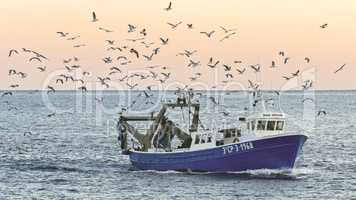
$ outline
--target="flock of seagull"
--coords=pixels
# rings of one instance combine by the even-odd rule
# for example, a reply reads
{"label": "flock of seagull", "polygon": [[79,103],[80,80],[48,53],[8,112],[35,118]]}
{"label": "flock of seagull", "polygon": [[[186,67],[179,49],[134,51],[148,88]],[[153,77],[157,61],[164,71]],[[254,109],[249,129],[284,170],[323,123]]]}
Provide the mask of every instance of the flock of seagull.
{"label": "flock of seagull", "polygon": [[[141,86],[144,88],[141,95],[145,97],[147,105],[153,103],[150,99],[153,95],[149,93],[155,85],[141,85],[140,81],[146,80],[155,81],[159,84],[165,84],[168,80],[173,79],[169,67],[161,65],[150,65],[151,61],[170,44],[171,38],[167,37],[161,36],[158,41],[150,41],[147,36],[149,35],[149,29],[132,24],[128,24],[127,29],[127,33],[132,34],[133,37],[119,43],[128,43],[124,45],[118,45],[119,42],[111,39],[104,39],[105,51],[118,54],[115,56],[108,56],[101,59],[102,63],[107,67],[108,71],[106,75],[102,76],[97,76],[95,81],[104,88],[109,89],[112,83],[117,81],[123,83],[131,90],[136,89]],[[225,63],[217,58],[211,57],[205,62],[196,59],[194,55],[198,53],[197,50],[186,49],[175,54],[185,59],[187,68],[195,69],[199,66],[209,69],[220,69],[224,71],[225,78],[221,84],[225,84],[232,80],[238,75],[243,75],[248,69],[255,73],[261,73],[262,67],[260,64],[247,64],[240,60],[236,60],[231,64]],[[80,58],[74,56],[72,57],[63,59],[63,69],[67,73],[63,73],[57,76],[54,82],[47,86],[47,94],[55,93],[57,86],[72,83],[79,84],[78,91],[87,92],[87,78],[92,77],[92,73],[84,69],[80,64]],[[36,69],[38,73],[46,73],[49,59],[44,54],[34,50],[26,48],[9,50],[8,58],[24,55],[29,63],[34,63],[39,66]],[[200,35],[208,39],[218,38],[217,34],[221,35],[218,39],[219,43],[237,36],[237,28],[227,28],[223,26],[219,26],[219,30],[199,31]],[[87,44],[79,42],[80,36],[63,31],[59,31],[55,33],[59,39],[73,41],[72,48],[84,48]],[[137,61],[143,61],[147,63],[146,72],[140,73],[124,74]],[[278,65],[286,65],[291,58],[283,50],[276,54],[281,57],[282,61],[280,64],[273,60],[268,68],[278,68]],[[8,69],[8,76],[23,79],[27,79],[30,75],[15,68]],[[189,30],[195,29],[194,25],[190,23],[184,25],[182,21],[176,22],[168,22],[167,25],[174,31],[182,26]],[[9,96],[13,94],[11,90],[22,87],[19,83],[9,85],[10,90],[3,92],[0,97]],[[282,75],[282,79],[289,80],[298,77],[301,73],[300,68],[291,74]],[[313,87],[313,80],[306,80],[301,87],[304,91]],[[202,72],[195,72],[189,78],[191,82],[199,80],[202,76]],[[94,24],[100,20],[95,12],[91,13],[91,22]],[[258,89],[260,85],[248,79],[249,88]],[[97,30],[106,33],[110,33],[115,31],[101,27],[97,27]],[[170,12],[173,8],[172,2],[169,2],[168,6],[163,9],[164,12]],[[333,72],[337,73],[344,69],[347,64],[343,64]],[[303,62],[307,63],[311,62],[310,57],[305,57]],[[320,26],[321,29],[326,29],[329,25],[326,23]],[[327,114],[325,110],[320,110],[317,115]],[[9,105],[9,111],[17,108]],[[131,105],[132,107],[138,100],[134,100]],[[56,113],[52,113],[47,116],[52,117]],[[223,111],[224,116],[229,114],[225,111]],[[310,100],[314,100],[306,98],[303,102]],[[76,72],[80,70],[80,77]],[[98,102],[102,102],[102,99],[97,99]],[[218,86],[213,86],[212,89],[216,88]],[[212,97],[213,102],[217,103]]]}

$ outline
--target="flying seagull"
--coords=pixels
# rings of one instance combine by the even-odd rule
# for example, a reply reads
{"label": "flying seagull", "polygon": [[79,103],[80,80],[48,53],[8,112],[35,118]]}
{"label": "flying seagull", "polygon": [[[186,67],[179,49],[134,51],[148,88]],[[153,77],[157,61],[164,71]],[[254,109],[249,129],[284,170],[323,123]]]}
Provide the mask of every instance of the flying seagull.
{"label": "flying seagull", "polygon": [[221,39],[220,38],[220,42],[224,41],[226,39],[231,38],[229,37],[236,34],[236,32],[233,32],[225,36]]}
{"label": "flying seagull", "polygon": [[334,72],[335,74],[340,71],[344,68],[346,64],[344,64],[340,67]]}
{"label": "flying seagull", "polygon": [[214,30],[210,32],[200,32],[201,34],[205,34],[209,39],[215,31]]}
{"label": "flying seagull", "polygon": [[172,29],[174,29],[178,27],[178,25],[179,25],[183,22],[181,21],[175,24],[171,23],[168,22],[167,24],[171,26]]}
{"label": "flying seagull", "polygon": [[172,2],[169,2],[169,4],[167,8],[164,8],[164,10],[168,11],[172,9]]}
{"label": "flying seagull", "polygon": [[9,57],[11,57],[13,53],[19,54],[18,53],[18,51],[14,49],[11,49],[9,52],[8,58]]}
{"label": "flying seagull", "polygon": [[324,25],[323,23],[320,27],[320,28],[325,29],[328,25],[326,22]]}
{"label": "flying seagull", "polygon": [[66,37],[69,33],[68,32],[64,33],[65,32],[57,31],[59,32],[55,32],[61,36],[59,37]]}
{"label": "flying seagull", "polygon": [[310,62],[310,58],[309,57],[305,57],[304,59],[308,64]]}
{"label": "flying seagull", "polygon": [[168,40],[170,39],[167,38],[165,39],[161,37],[160,39],[162,43],[162,45],[167,45],[168,44]]}
{"label": "flying seagull", "polygon": [[321,114],[326,115],[328,113],[324,110],[319,110],[317,114],[317,116],[320,116]]}
{"label": "flying seagull", "polygon": [[28,60],[31,62],[34,60],[38,60],[36,61],[43,62],[37,57],[33,57]]}
{"label": "flying seagull", "polygon": [[40,70],[40,72],[42,72],[46,71],[46,66],[42,67],[38,67],[36,68]]}
{"label": "flying seagull", "polygon": [[228,29],[222,26],[218,26],[226,33],[233,31],[237,30],[235,29]]}
{"label": "flying seagull", "polygon": [[92,12],[92,22],[94,22],[98,21],[97,16],[96,18],[96,13],[94,12]]}

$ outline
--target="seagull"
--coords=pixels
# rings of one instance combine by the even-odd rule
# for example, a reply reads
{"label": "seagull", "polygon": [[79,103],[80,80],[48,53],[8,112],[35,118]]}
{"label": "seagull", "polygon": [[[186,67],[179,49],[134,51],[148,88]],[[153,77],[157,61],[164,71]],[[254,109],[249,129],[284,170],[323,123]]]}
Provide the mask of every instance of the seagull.
{"label": "seagull", "polygon": [[183,22],[181,21],[175,24],[171,23],[166,23],[171,26],[172,29],[174,29],[178,27],[178,25],[179,25]]}
{"label": "seagull", "polygon": [[5,92],[0,96],[3,97],[7,95],[10,96],[14,95],[13,94],[13,93],[9,91]]}
{"label": "seagull", "polygon": [[22,72],[17,72],[16,74],[21,76],[21,78],[26,78],[27,76],[27,74]]}
{"label": "seagull", "polygon": [[146,29],[145,28],[141,30],[140,33],[141,34],[144,36],[148,35],[147,34]]}
{"label": "seagull", "polygon": [[55,89],[51,86],[48,85],[47,88],[48,89],[47,94],[49,94],[51,92],[55,93]]}
{"label": "seagull", "polygon": [[118,56],[117,59],[118,60],[122,59],[127,60],[127,57],[123,56]]}
{"label": "seagull", "polygon": [[109,45],[114,45],[115,41],[113,40],[105,40],[108,44]]}
{"label": "seagull", "polygon": [[134,32],[136,30],[136,26],[129,24],[128,25],[128,32],[131,33],[129,32]]}
{"label": "seagull", "polygon": [[307,80],[303,82],[305,83],[302,85],[302,87],[305,91],[306,90],[312,87],[313,82],[311,80]]}
{"label": "seagull", "polygon": [[62,32],[55,32],[61,36],[59,37],[65,37],[70,33],[66,32],[67,33]]}
{"label": "seagull", "polygon": [[153,52],[150,56],[144,55],[143,54],[144,59],[145,57],[147,61],[151,61],[153,57],[154,53]]}
{"label": "seagull", "polygon": [[290,80],[291,78],[292,77],[282,76],[285,80]]}
{"label": "seagull", "polygon": [[317,114],[317,116],[320,116],[321,114],[326,115],[328,113],[324,110],[319,110]]}
{"label": "seagull", "polygon": [[[158,46],[157,48],[153,49],[154,54],[157,55],[160,49]],[[167,39],[168,41],[168,38]]]}
{"label": "seagull", "polygon": [[66,64],[70,62],[71,62],[72,59],[70,58],[69,59],[65,59],[64,58],[63,63]]}
{"label": "seagull", "polygon": [[80,35],[76,36],[72,37],[66,39],[68,40],[74,40],[80,37]]}
{"label": "seagull", "polygon": [[233,78],[233,75],[229,73],[225,74],[226,78]]}
{"label": "seagull", "polygon": [[32,135],[32,132],[31,131],[27,131],[23,133],[23,136],[30,135]]}
{"label": "seagull", "polygon": [[40,70],[40,72],[42,72],[46,71],[46,66],[42,67],[38,67],[36,68]]}
{"label": "seagull", "polygon": [[207,65],[211,68],[215,68],[220,62],[219,60],[217,61],[213,64],[209,64]]}
{"label": "seagull", "polygon": [[189,62],[188,67],[195,67],[199,65],[200,65],[200,61],[194,62],[193,60],[189,60],[190,64]]}
{"label": "seagull", "polygon": [[60,82],[61,84],[65,83],[63,81],[63,79],[57,79],[56,82],[56,84]]}
{"label": "seagull", "polygon": [[100,27],[98,28],[99,30],[109,33],[114,31],[107,29]]}
{"label": "seagull", "polygon": [[344,64],[340,67],[334,72],[335,74],[340,71],[344,68],[346,64]]}
{"label": "seagull", "polygon": [[75,79],[74,82],[82,82],[80,83],[84,84],[84,80],[80,79]]}
{"label": "seagull", "polygon": [[292,73],[292,76],[295,77],[299,75],[300,70],[298,70],[294,73]]}
{"label": "seagull", "polygon": [[122,71],[117,67],[112,67],[109,69],[113,71],[114,70],[115,70],[121,73]]}
{"label": "seagull", "polygon": [[226,39],[231,38],[229,37],[236,34],[236,32],[232,32],[234,33],[231,33],[225,36],[221,39],[220,38],[220,42],[224,41]]}
{"label": "seagull", "polygon": [[155,43],[153,42],[147,43],[144,41],[140,42],[145,45],[146,48],[148,48]]}
{"label": "seagull", "polygon": [[169,2],[169,4],[167,8],[164,8],[164,10],[169,11],[172,9],[172,2]]}
{"label": "seagull", "polygon": [[193,24],[186,24],[188,29],[193,29]]}
{"label": "seagull", "polygon": [[153,96],[153,94],[149,95],[146,91],[143,91],[144,94],[146,98],[149,98]]}
{"label": "seagull", "polygon": [[218,26],[226,33],[233,31],[237,30],[235,29],[228,29],[222,26]]}
{"label": "seagull", "polygon": [[111,71],[111,73],[110,71],[108,75],[110,76],[117,73],[117,71]]}
{"label": "seagull", "polygon": [[192,51],[187,50],[183,50],[185,51],[185,55],[188,57],[192,56],[195,52],[198,52],[196,50]]}
{"label": "seagull", "polygon": [[199,33],[204,34],[209,38],[211,37],[213,33],[215,33],[214,29],[213,31],[209,32],[201,32]]}
{"label": "seagull", "polygon": [[250,80],[248,80],[249,84],[249,88],[252,88],[256,89],[260,86],[256,83],[257,84],[254,83]]}
{"label": "seagull", "polygon": [[56,115],[55,111],[54,113],[48,114],[47,117],[50,117],[48,118],[55,116]]}
{"label": "seagull", "polygon": [[77,88],[83,92],[87,92],[87,88],[84,86],[80,86],[82,87]]}
{"label": "seagull", "polygon": [[314,102],[314,99],[310,98],[304,98],[302,101],[303,103],[308,100],[312,102]]}
{"label": "seagull", "polygon": [[32,53],[32,51],[28,49],[24,48],[22,48],[23,52],[30,53]]}
{"label": "seagull", "polygon": [[133,89],[137,86],[139,85],[137,83],[133,85],[131,85],[128,83],[125,84],[131,89]]}
{"label": "seagull", "polygon": [[288,57],[287,56],[284,60],[284,64],[288,64],[287,63],[290,58]]}
{"label": "seagull", "polygon": [[261,67],[260,66],[259,64],[255,65],[250,65],[251,68],[256,72],[260,72]]}
{"label": "seagull", "polygon": [[224,69],[225,71],[229,71],[233,68],[232,67],[225,64],[223,64]]}
{"label": "seagull", "polygon": [[231,114],[226,111],[222,111],[221,113],[225,116],[229,116]]}
{"label": "seagull", "polygon": [[113,51],[117,50],[122,51],[122,49],[118,47],[110,47],[106,50],[108,51],[113,50]]}
{"label": "seagull", "polygon": [[139,54],[138,51],[132,48],[130,49],[130,53],[131,53],[135,54],[137,58],[139,58]]}
{"label": "seagull", "polygon": [[169,38],[168,40],[168,38],[164,39],[165,38],[160,37],[160,39],[162,43],[162,45],[167,45],[168,43]]}
{"label": "seagull", "polygon": [[75,48],[77,48],[87,46],[84,44],[78,44],[73,46]]}
{"label": "seagull", "polygon": [[167,80],[169,78],[171,73],[161,73]]}
{"label": "seagull", "polygon": [[304,59],[308,64],[310,62],[310,58],[306,57]]}
{"label": "seagull", "polygon": [[125,39],[128,41],[135,42],[140,40],[144,40],[146,38],[137,38],[135,39]]}
{"label": "seagull", "polygon": [[8,58],[9,57],[11,57],[13,53],[19,54],[17,50],[13,49],[12,48],[9,52]]}
{"label": "seagull", "polygon": [[212,102],[216,105],[218,105],[218,104],[214,97],[209,97],[209,98],[211,101]]}
{"label": "seagull", "polygon": [[92,12],[92,22],[94,22],[98,21],[97,16],[96,18],[96,13],[94,12]]}
{"label": "seagull", "polygon": [[15,84],[8,86],[11,88],[15,88],[19,87],[19,84]]}
{"label": "seagull", "polygon": [[42,62],[40,58],[36,57],[33,57],[28,60],[31,62],[34,60],[38,60],[36,61]]}
{"label": "seagull", "polygon": [[10,69],[8,73],[9,77],[11,75],[15,75],[17,73],[16,70],[12,69]]}
{"label": "seagull", "polygon": [[246,70],[246,68],[242,69],[244,70],[236,69],[236,71],[240,72],[238,73],[242,75]]}
{"label": "seagull", "polygon": [[325,29],[328,25],[326,22],[324,25],[323,23],[320,27],[320,28]]}
{"label": "seagull", "polygon": [[110,57],[106,57],[101,60],[105,61],[103,62],[107,64],[112,63],[112,58]]}

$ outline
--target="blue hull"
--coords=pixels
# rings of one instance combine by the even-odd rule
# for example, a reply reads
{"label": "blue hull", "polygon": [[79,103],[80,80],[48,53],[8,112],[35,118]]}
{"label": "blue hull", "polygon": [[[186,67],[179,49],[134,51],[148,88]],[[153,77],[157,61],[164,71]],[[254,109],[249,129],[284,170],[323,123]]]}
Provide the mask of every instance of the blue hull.
{"label": "blue hull", "polygon": [[154,153],[131,151],[130,150],[129,155],[131,162],[135,168],[143,170],[150,170],[165,171],[169,170],[184,171],[198,171],[221,172],[231,172],[261,169],[290,169],[294,167],[295,161],[307,137],[304,135],[295,134],[297,135],[286,135],[267,138],[215,147],[208,149],[182,152]]}

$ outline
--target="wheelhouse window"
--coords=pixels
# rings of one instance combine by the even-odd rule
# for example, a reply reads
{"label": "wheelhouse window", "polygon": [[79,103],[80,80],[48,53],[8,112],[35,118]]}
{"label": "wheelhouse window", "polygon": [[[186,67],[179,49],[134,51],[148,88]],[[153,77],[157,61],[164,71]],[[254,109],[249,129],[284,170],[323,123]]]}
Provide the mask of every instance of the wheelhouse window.
{"label": "wheelhouse window", "polygon": [[208,136],[207,143],[211,143],[212,141],[212,137],[210,136]]}
{"label": "wheelhouse window", "polygon": [[267,130],[270,131],[274,131],[275,129],[276,121],[268,121],[267,124]]}
{"label": "wheelhouse window", "polygon": [[231,136],[231,132],[227,131],[225,135],[225,138],[230,138]]}
{"label": "wheelhouse window", "polygon": [[198,135],[196,135],[195,140],[195,144],[199,144],[200,140],[200,136]]}
{"label": "wheelhouse window", "polygon": [[203,135],[201,139],[201,144],[204,144],[206,140],[206,135]]}
{"label": "wheelhouse window", "polygon": [[284,125],[284,121],[277,121],[276,130],[283,130]]}
{"label": "wheelhouse window", "polygon": [[260,120],[259,122],[258,120],[257,126],[257,130],[265,130],[265,128],[267,123],[268,122],[264,120]]}
{"label": "wheelhouse window", "polygon": [[251,120],[251,130],[255,130],[255,125],[256,123],[254,119],[252,122]]}

